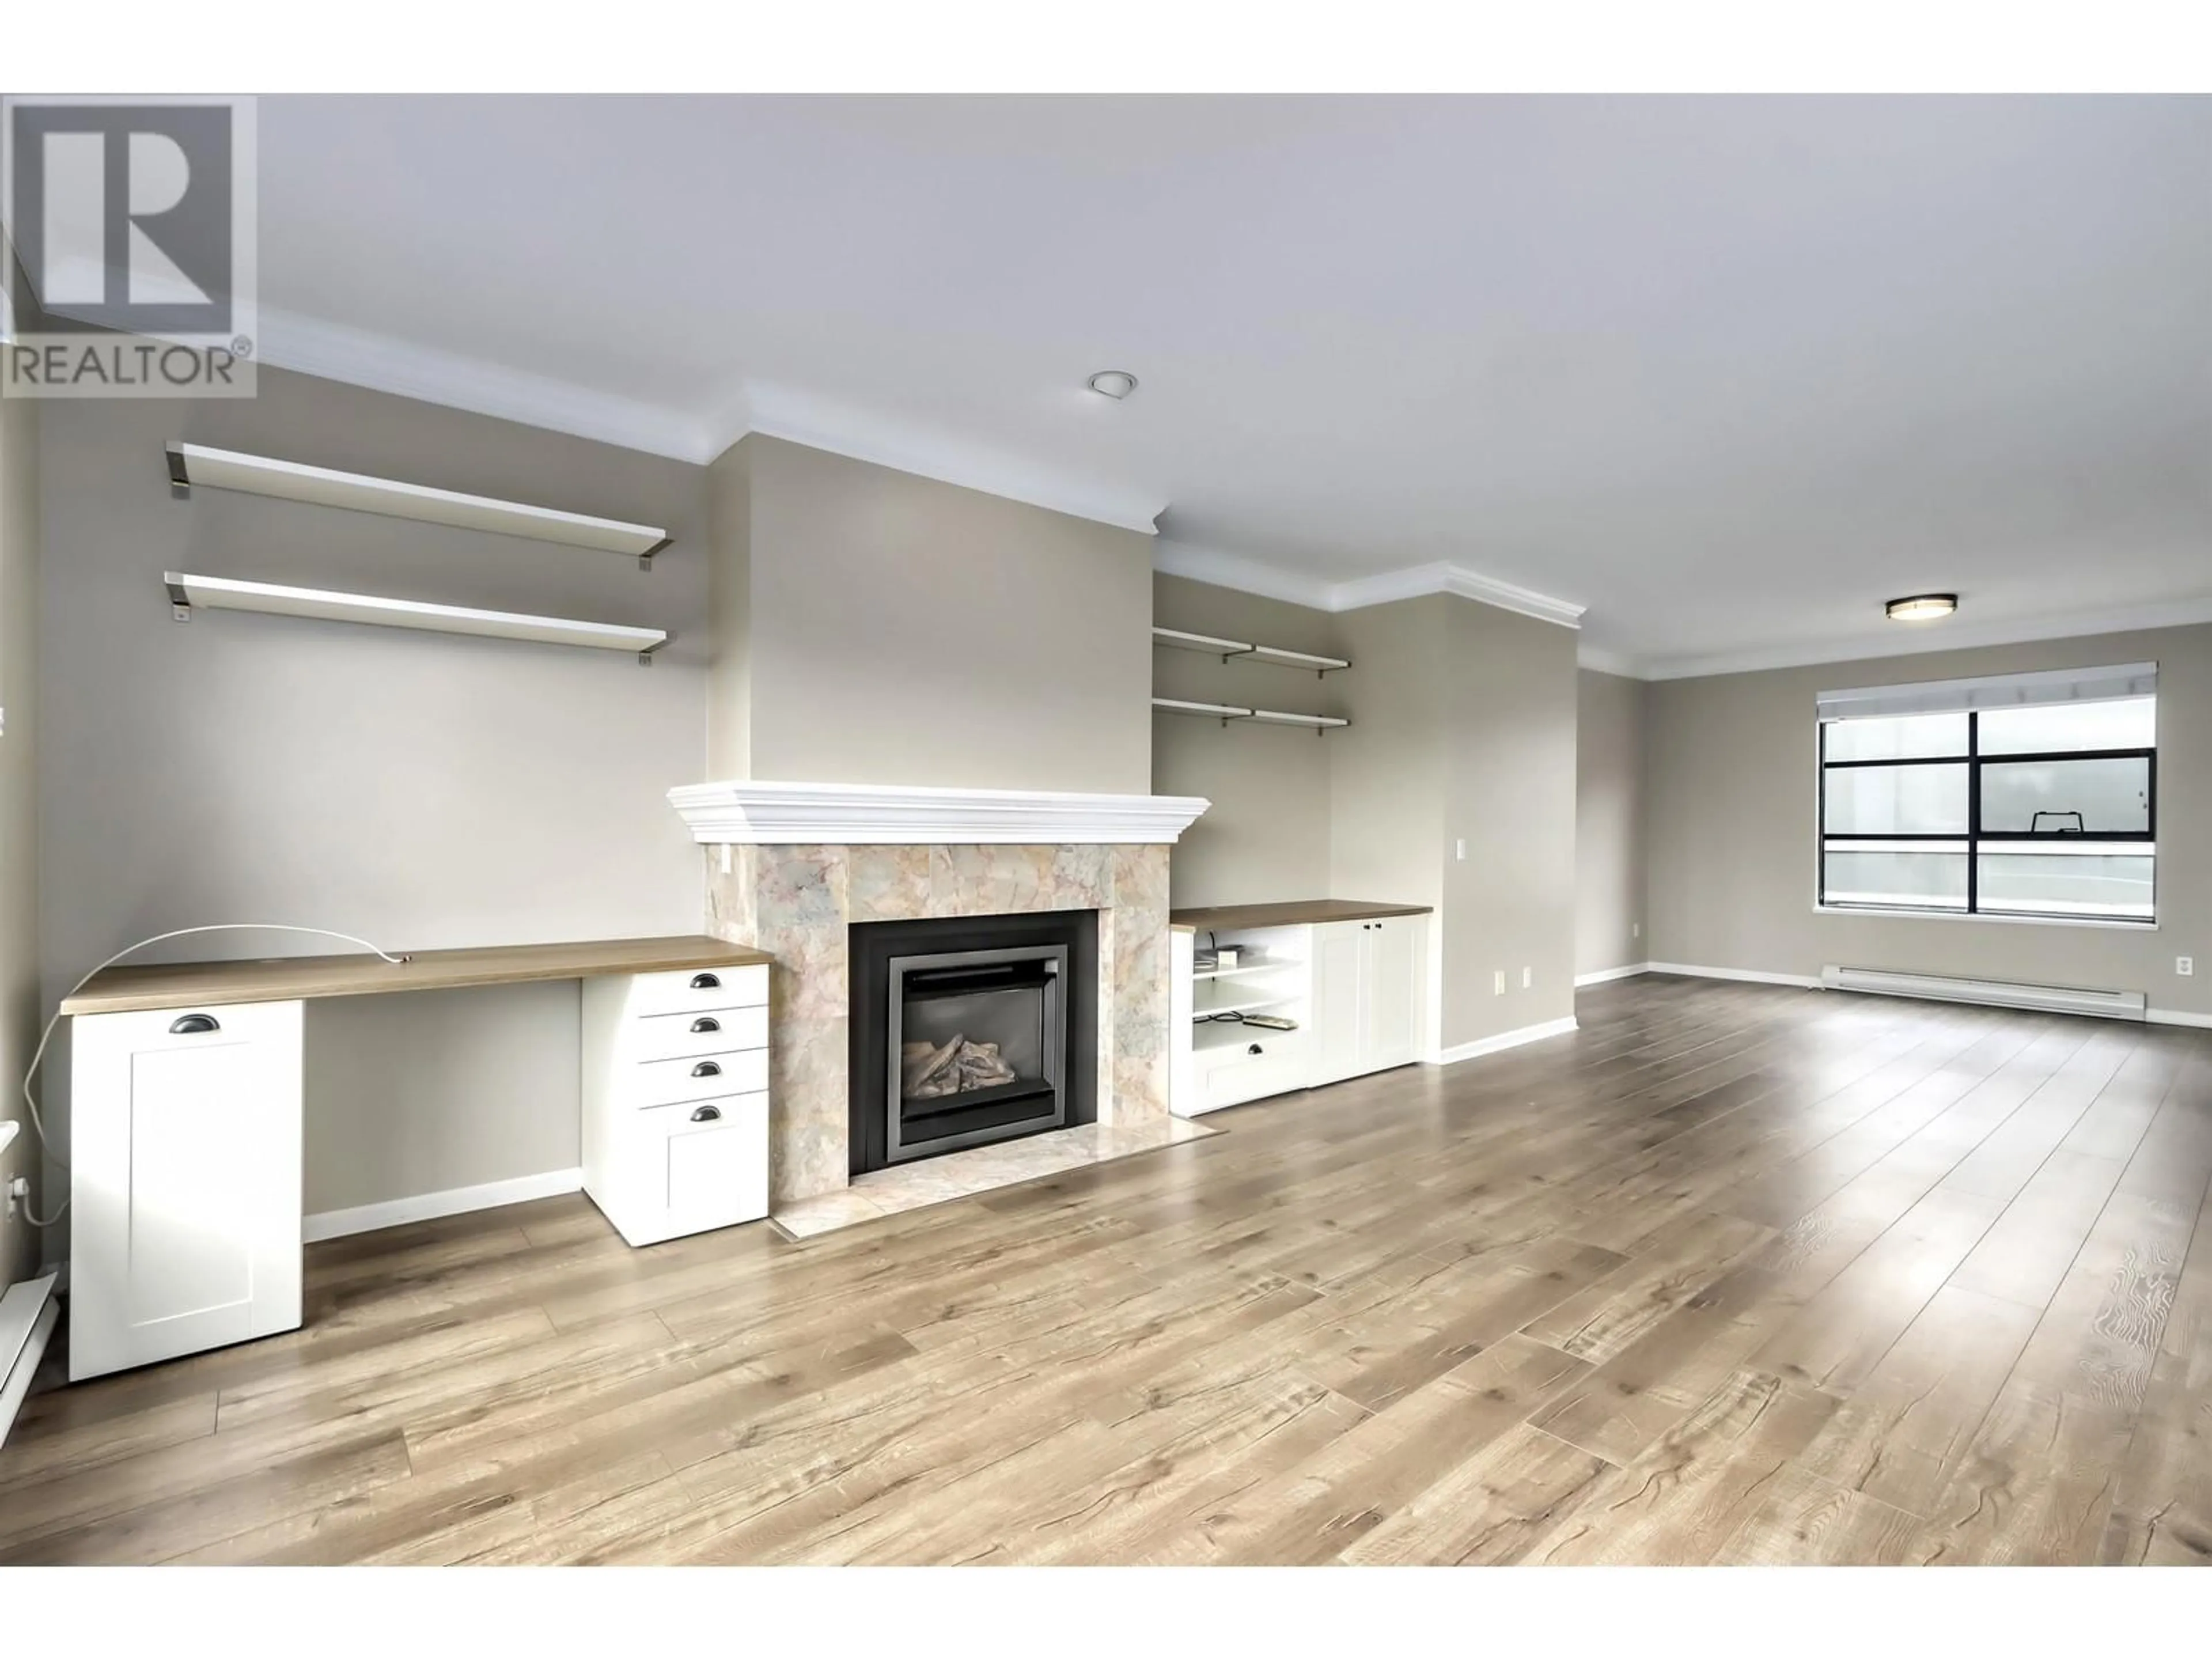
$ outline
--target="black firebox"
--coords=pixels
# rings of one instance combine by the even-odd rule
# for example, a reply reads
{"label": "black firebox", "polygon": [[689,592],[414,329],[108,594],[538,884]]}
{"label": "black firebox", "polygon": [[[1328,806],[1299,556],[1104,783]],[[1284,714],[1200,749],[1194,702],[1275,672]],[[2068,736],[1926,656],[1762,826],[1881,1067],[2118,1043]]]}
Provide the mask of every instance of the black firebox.
{"label": "black firebox", "polygon": [[855,1174],[992,1142],[1097,1121],[1097,912],[1073,911],[855,924],[850,936],[849,1166]]}

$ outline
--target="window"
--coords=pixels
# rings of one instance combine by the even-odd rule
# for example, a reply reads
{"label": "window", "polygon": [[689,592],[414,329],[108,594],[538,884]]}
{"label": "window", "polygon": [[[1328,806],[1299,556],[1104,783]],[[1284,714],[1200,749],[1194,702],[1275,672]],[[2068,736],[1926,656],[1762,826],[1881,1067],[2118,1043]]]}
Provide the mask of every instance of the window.
{"label": "window", "polygon": [[2154,665],[1821,694],[1820,703],[1819,902],[1826,907],[2147,922],[2154,919],[2156,779]]}

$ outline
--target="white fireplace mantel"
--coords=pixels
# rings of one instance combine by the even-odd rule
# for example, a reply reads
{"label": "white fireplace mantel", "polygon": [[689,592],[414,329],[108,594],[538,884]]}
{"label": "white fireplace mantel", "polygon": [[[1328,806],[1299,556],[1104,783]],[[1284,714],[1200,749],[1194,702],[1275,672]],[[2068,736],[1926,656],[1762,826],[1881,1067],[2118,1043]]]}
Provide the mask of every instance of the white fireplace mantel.
{"label": "white fireplace mantel", "polygon": [[805,845],[1170,843],[1211,805],[1205,798],[752,781],[730,781],[672,787],[667,796],[699,843]]}

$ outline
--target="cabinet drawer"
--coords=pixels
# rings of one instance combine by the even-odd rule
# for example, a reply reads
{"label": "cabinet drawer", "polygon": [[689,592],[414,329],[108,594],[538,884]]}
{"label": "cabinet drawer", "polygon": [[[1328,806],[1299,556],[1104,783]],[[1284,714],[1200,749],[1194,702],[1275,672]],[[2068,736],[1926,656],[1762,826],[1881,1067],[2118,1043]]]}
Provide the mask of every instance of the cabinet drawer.
{"label": "cabinet drawer", "polygon": [[766,964],[639,975],[633,977],[629,1011],[641,1015],[698,1012],[744,1006],[765,1006],[769,1000],[769,970]]}
{"label": "cabinet drawer", "polygon": [[1287,1041],[1255,1038],[1194,1056],[1200,1109],[1206,1110],[1302,1089],[1309,1085],[1307,1045],[1295,1038]]}
{"label": "cabinet drawer", "polygon": [[702,1056],[725,1052],[766,1048],[768,1042],[768,1010],[764,1006],[723,1008],[694,1013],[660,1014],[638,1018],[632,1026],[631,1044],[635,1059],[644,1061]]}
{"label": "cabinet drawer", "polygon": [[640,1230],[665,1237],[756,1219],[768,1213],[767,1096],[756,1093],[656,1108],[641,1115],[637,1130],[641,1141],[635,1192],[643,1212],[635,1218]]}
{"label": "cabinet drawer", "polygon": [[633,1105],[647,1107],[702,1100],[716,1096],[764,1091],[769,1084],[768,1050],[761,1048],[738,1051],[722,1050],[702,1055],[639,1062],[635,1067],[630,1097]]}

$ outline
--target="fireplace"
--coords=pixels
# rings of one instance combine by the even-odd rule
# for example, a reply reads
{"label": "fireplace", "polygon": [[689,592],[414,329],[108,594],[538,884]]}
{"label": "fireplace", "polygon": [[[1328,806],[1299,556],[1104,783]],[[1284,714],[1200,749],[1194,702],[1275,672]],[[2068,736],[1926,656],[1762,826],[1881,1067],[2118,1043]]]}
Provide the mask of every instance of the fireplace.
{"label": "fireplace", "polygon": [[1097,917],[1091,910],[855,924],[850,929],[849,1169],[854,1174],[1096,1120]]}

